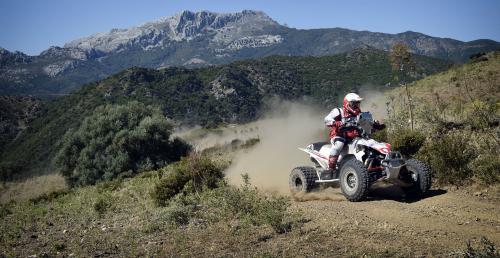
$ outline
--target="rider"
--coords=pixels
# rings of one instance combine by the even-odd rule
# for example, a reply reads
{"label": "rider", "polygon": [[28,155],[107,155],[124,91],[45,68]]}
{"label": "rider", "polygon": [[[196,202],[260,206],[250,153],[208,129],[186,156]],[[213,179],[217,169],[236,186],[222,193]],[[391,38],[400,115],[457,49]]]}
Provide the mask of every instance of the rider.
{"label": "rider", "polygon": [[359,132],[355,129],[350,129],[342,132],[338,129],[343,125],[342,118],[348,118],[358,116],[361,112],[360,107],[360,103],[363,99],[358,95],[354,93],[348,93],[344,98],[343,104],[343,108],[334,108],[325,118],[325,122],[326,126],[331,127],[329,135],[332,145],[331,151],[329,156],[328,165],[330,170],[335,170],[340,153],[346,142],[358,136]]}

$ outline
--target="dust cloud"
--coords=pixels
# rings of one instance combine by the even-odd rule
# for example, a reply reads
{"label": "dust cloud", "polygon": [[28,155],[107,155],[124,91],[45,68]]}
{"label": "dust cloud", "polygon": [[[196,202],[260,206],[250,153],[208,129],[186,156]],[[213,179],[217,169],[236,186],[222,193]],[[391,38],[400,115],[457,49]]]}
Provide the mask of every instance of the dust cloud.
{"label": "dust cloud", "polygon": [[259,127],[258,123],[248,123],[250,124],[236,125],[230,125],[224,128],[211,130],[208,130],[198,126],[190,128],[179,128],[173,133],[172,137],[179,137],[190,143],[196,151],[202,151],[209,148],[220,146],[226,146],[235,141],[245,141],[251,139],[259,138]]}
{"label": "dust cloud", "polygon": [[294,167],[301,166],[309,166],[313,164],[309,159],[307,154],[297,149],[300,147],[304,147],[313,142],[328,141],[327,136],[328,130],[324,127],[323,118],[330,110],[320,110],[304,104],[287,102],[286,101],[270,105],[273,107],[264,118],[254,123],[258,126],[260,143],[250,149],[240,151],[233,160],[232,164],[226,172],[227,178],[230,183],[238,185],[242,184],[241,174],[247,173],[250,177],[250,182],[260,189],[285,194],[289,194],[288,179],[289,173]]}
{"label": "dust cloud", "polygon": [[[269,108],[263,118],[255,122],[241,125],[233,125],[223,129],[208,131],[197,128],[178,131],[175,135],[183,138],[195,146],[198,151],[215,146],[226,146],[236,139],[243,140],[254,138],[259,138],[260,142],[251,148],[239,150],[235,153],[230,166],[226,171],[226,176],[230,184],[242,185],[243,181],[241,175],[245,173],[249,175],[251,184],[264,191],[280,194],[289,195],[288,177],[291,170],[298,166],[313,166],[307,154],[297,149],[314,142],[328,141],[328,128],[324,127],[323,119],[330,111],[330,109],[314,107],[309,104],[285,101],[275,100],[270,104],[266,104]],[[360,94],[364,99],[361,105],[362,110],[374,113],[375,119],[383,119],[386,113],[385,104],[385,97],[383,93],[367,89],[372,87],[367,86],[360,89]],[[304,194],[297,194],[292,196],[296,201],[319,200],[341,201],[345,199],[338,189],[329,188],[319,192]]]}
{"label": "dust cloud", "polygon": [[[227,177],[232,184],[242,184],[241,174],[246,173],[250,176],[251,183],[262,189],[283,194],[289,194],[288,178],[290,171],[296,166],[309,166],[313,165],[307,154],[297,149],[299,147],[304,147],[313,142],[328,141],[328,128],[324,127],[323,119],[331,111],[300,103],[294,103],[283,101],[272,104],[272,108],[263,119],[255,122],[261,142],[251,149],[242,151],[237,154],[227,172]],[[360,88],[360,94],[364,99],[361,105],[361,110],[373,112],[375,119],[383,120],[386,116],[385,95],[380,91],[372,90],[373,86],[367,85]],[[314,193],[293,197],[297,200],[308,200],[312,199],[327,200],[339,200],[340,195],[326,191],[320,193]]]}
{"label": "dust cloud", "polygon": [[388,117],[387,110],[387,106],[386,104],[388,100],[387,96],[384,94],[382,86],[364,85],[359,89],[359,95],[364,99],[361,103],[361,110],[365,112],[368,111],[372,113],[374,119],[382,121]]}

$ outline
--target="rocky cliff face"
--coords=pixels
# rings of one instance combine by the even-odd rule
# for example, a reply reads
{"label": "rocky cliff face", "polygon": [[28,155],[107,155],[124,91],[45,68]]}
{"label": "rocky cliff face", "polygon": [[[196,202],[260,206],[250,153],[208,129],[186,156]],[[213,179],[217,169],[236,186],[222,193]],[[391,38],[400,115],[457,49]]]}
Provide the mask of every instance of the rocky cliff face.
{"label": "rocky cliff face", "polygon": [[[278,27],[281,26],[262,12],[250,11],[244,11],[240,13],[228,14],[222,14],[203,11],[203,12],[194,13],[189,11],[185,11],[174,16],[163,18],[157,21],[144,24],[140,26],[127,29],[113,29],[108,32],[95,34],[89,37],[76,40],[66,44],[64,48],[77,49],[107,53],[122,51],[136,47],[141,47],[144,51],[156,48],[163,48],[175,42],[190,41],[202,37],[210,37],[210,42],[223,47],[230,44],[234,41],[260,34],[269,27],[274,26]],[[249,45],[251,48],[252,44],[250,41]]]}
{"label": "rocky cliff face", "polygon": [[5,49],[1,48],[0,49],[0,68],[22,64],[26,64],[30,62],[31,62],[31,57],[26,55],[26,54],[16,51],[17,52],[10,52]]}
{"label": "rocky cliff face", "polygon": [[236,60],[274,55],[301,56],[322,56],[348,52],[365,45],[388,51],[396,42],[405,42],[413,53],[460,62],[466,61],[471,54],[499,49],[500,43],[489,40],[479,40],[468,42],[463,42],[451,39],[431,37],[417,32],[407,32],[396,34],[377,33],[365,31],[357,31],[339,28],[327,29],[300,30],[282,26],[264,13],[257,11],[244,11],[237,13],[192,12],[186,11],[171,17],[167,17],[135,27],[124,29],[114,29],[108,32],[99,33],[67,43],[62,47],[52,47],[37,56],[28,56],[19,52],[12,53],[0,48],[0,95],[13,94],[55,94],[64,93],[78,88],[83,84],[100,79],[124,69],[134,66],[154,68],[177,66],[197,67],[231,62]]}

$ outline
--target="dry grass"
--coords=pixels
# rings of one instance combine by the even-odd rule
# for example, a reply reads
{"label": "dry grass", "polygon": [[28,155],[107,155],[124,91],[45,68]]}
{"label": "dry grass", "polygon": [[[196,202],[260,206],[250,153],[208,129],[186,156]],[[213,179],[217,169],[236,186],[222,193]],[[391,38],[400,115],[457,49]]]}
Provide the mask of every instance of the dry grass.
{"label": "dry grass", "polygon": [[[184,204],[197,208],[203,216],[191,217],[187,223],[179,225],[171,223],[173,207],[157,207],[150,194],[160,179],[158,172],[152,171],[136,177],[99,184],[95,186],[78,187],[67,193],[35,201],[20,201],[0,206],[0,253],[0,257],[54,256],[157,257],[301,257],[309,256],[368,257],[444,256],[454,247],[443,248],[450,237],[440,235],[444,225],[436,225],[430,230],[425,226],[415,229],[410,225],[420,218],[433,223],[449,219],[441,208],[437,214],[433,207],[441,206],[451,212],[461,210],[457,203],[464,202],[468,210],[461,214],[469,217],[455,216],[454,227],[446,232],[458,246],[472,236],[456,222],[468,218],[481,218],[469,225],[470,230],[482,225],[478,232],[496,222],[494,204],[479,202],[476,196],[468,195],[442,195],[428,198],[415,204],[402,203],[392,200],[379,200],[355,204],[342,201],[339,192],[327,192],[333,197],[307,196],[317,201],[292,203],[288,211],[304,214],[297,227],[283,233],[278,233],[267,223],[247,223],[259,217],[269,218],[269,211],[273,215],[275,205],[264,206],[246,220],[238,219],[246,207],[251,207],[255,200],[264,200],[251,189],[239,191],[205,191],[190,197],[199,198],[202,202]],[[222,217],[219,211],[229,209],[237,216]],[[393,226],[382,228],[378,225],[389,223],[388,214],[394,219]],[[422,234],[416,237],[411,229]],[[493,234],[489,231],[485,233],[489,238]],[[228,205],[229,201],[239,206]],[[456,235],[463,231],[465,235]],[[429,244],[433,249],[427,250]]]}
{"label": "dry grass", "polygon": [[[481,198],[500,193],[497,186],[462,196],[456,194],[433,196],[413,204],[402,203],[392,200],[380,200],[354,204],[342,201],[339,194],[332,193],[332,197],[314,196],[310,198],[317,201],[292,203],[291,211],[305,212],[303,224],[286,233],[278,233],[267,224],[249,226],[235,216],[213,222],[207,218],[218,215],[212,212],[215,208],[208,209],[198,203],[192,206],[205,212],[207,216],[194,217],[185,224],[175,226],[170,220],[173,209],[169,207],[157,207],[151,196],[154,187],[160,180],[159,173],[153,171],[140,176],[98,185],[76,188],[70,192],[36,202],[24,201],[55,191],[67,189],[62,177],[56,175],[42,176],[21,182],[3,184],[0,189],[0,202],[17,201],[0,207],[0,214],[3,221],[0,225],[0,256],[14,257],[35,255],[42,256],[115,256],[119,257],[150,256],[204,256],[263,256],[350,256],[354,257],[367,256],[383,257],[396,256],[421,256],[444,255],[450,248],[436,251],[452,241],[459,242],[471,236],[467,230],[483,231],[498,221],[493,204],[478,202]],[[227,201],[231,195],[213,191],[200,194],[197,198],[206,197],[217,208],[228,208]],[[447,79],[435,77],[421,87],[445,84]],[[417,219],[433,223],[434,228],[418,227],[420,221],[412,226]],[[241,204],[245,200],[253,200],[251,195],[240,195],[247,198],[233,198],[234,203]],[[461,224],[467,218],[478,218],[469,225]],[[379,225],[386,225],[388,220],[394,226],[380,230]],[[213,155],[222,159],[236,154],[227,154],[223,156]],[[447,216],[461,211],[463,216]],[[453,226],[448,229],[447,224],[451,218]],[[427,250],[430,245],[433,249]]]}
{"label": "dry grass", "polygon": [[[0,238],[0,257],[11,257],[36,255],[40,256],[73,255],[77,257],[94,256],[115,256],[122,257],[174,255],[205,256],[206,243],[210,243],[209,255],[246,253],[248,257],[255,252],[252,241],[263,242],[271,238],[291,237],[300,232],[276,233],[271,225],[247,225],[237,220],[213,222],[204,219],[190,218],[187,225],[174,225],[168,219],[173,209],[157,207],[149,194],[160,179],[156,173],[152,172],[143,176],[92,186],[76,188],[67,193],[38,201],[19,201],[0,206],[2,208],[0,230],[4,234]],[[220,200],[215,196],[206,196],[215,200]],[[276,209],[264,209],[270,213]],[[259,212],[260,217],[267,213]],[[18,248],[21,243],[24,247]],[[221,209],[226,206],[219,205]],[[252,197],[250,192],[248,197]]]}
{"label": "dry grass", "polygon": [[[498,133],[500,117],[500,50],[486,54],[487,61],[468,63],[451,69],[445,72],[427,77],[408,85],[412,101],[414,125],[418,132],[423,133],[426,138],[424,145],[418,152],[417,157],[428,163],[433,171],[433,177],[442,183],[447,183],[460,185],[472,183],[472,181],[479,182],[485,185],[497,183],[498,174],[493,172],[498,165],[497,157],[500,149]],[[405,87],[399,87],[387,93],[388,99],[387,105],[391,113],[389,127],[389,135],[397,131],[393,128],[410,128],[409,103]],[[490,155],[494,158],[483,158]]]}
{"label": "dry grass", "polygon": [[[488,61],[468,64],[456,67],[444,72],[430,76],[415,82],[409,84],[409,89],[416,102],[423,102],[414,104],[428,105],[429,104],[438,105],[440,101],[445,103],[460,100],[468,103],[472,99],[494,99],[498,100],[500,96],[500,51],[487,53]],[[401,100],[406,98],[406,93],[404,87],[401,87],[388,93],[392,95],[396,101]]]}
{"label": "dry grass", "polygon": [[30,178],[20,182],[7,182],[0,186],[0,203],[4,204],[13,201],[22,201],[27,200],[38,197],[42,195],[57,191],[61,191],[68,188],[63,177],[58,174],[49,174],[51,175],[46,175]]}

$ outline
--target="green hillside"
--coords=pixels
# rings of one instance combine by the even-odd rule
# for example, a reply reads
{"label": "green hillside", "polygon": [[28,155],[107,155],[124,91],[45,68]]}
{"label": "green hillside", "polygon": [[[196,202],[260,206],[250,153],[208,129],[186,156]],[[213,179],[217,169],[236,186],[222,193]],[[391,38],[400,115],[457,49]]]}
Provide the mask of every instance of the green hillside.
{"label": "green hillside", "polygon": [[[160,169],[142,173],[132,178],[120,178],[90,186],[67,188],[61,179],[46,180],[45,175],[24,184],[34,196],[16,196],[0,200],[0,218],[5,222],[0,225],[0,255],[7,256],[200,256],[336,256],[356,257],[445,256],[468,257],[472,254],[478,257],[498,257],[498,233],[490,226],[498,222],[498,186],[472,193],[474,187],[457,190],[433,188],[428,196],[415,202],[402,199],[396,189],[382,187],[373,191],[368,201],[357,203],[345,202],[341,195],[327,189],[319,193],[311,193],[307,198],[281,196],[265,193],[250,185],[247,177],[244,185],[238,187],[224,183],[223,172],[231,156],[226,153],[207,157],[194,155]],[[412,140],[417,133],[424,136],[425,141],[416,155],[422,158],[435,156],[446,162],[443,167],[430,158],[437,181],[442,181],[444,174],[452,181],[444,182],[461,185],[473,179],[480,183],[493,184],[499,170],[494,163],[498,160],[499,104],[498,87],[500,80],[500,56],[498,52],[481,57],[482,62],[474,62],[410,83],[409,90],[413,100],[416,117],[416,131],[400,135],[408,125],[406,92],[403,87],[387,91],[389,112],[389,136],[394,147],[399,147],[396,141],[409,135]],[[214,80],[222,69],[231,69],[226,66],[199,70],[156,70],[132,69],[101,82],[87,86],[76,94],[48,103],[43,114],[31,128],[39,128],[45,134],[52,132],[49,137],[34,137],[34,131],[26,131],[25,139],[31,139],[33,144],[41,144],[41,139],[52,138],[55,143],[69,120],[68,128],[78,126],[82,117],[88,117],[102,103],[119,103],[134,99],[159,105],[164,103],[155,98],[162,88],[147,87],[161,77],[165,86],[171,80],[179,83],[186,74],[204,81]],[[232,64],[233,69],[258,62],[271,62],[276,67],[276,60],[287,60],[281,58]],[[49,182],[57,190],[38,195],[37,188],[49,188],[41,182]],[[141,78],[131,83],[130,74]],[[277,92],[288,99],[295,96]],[[480,118],[486,110],[487,120]],[[322,98],[309,92],[317,100]],[[128,82],[131,90],[125,91]],[[109,91],[116,84],[116,91]],[[217,114],[223,120],[225,114]]]}
{"label": "green hillside", "polygon": [[389,139],[403,146],[415,139],[423,139],[420,143],[415,145],[416,155],[430,164],[439,183],[461,185],[473,182],[487,185],[500,183],[500,52],[496,51],[478,57],[467,64],[453,68],[445,72],[433,75],[409,84],[408,89],[413,109],[415,129],[413,133],[408,132],[410,127],[409,120],[409,107],[408,94],[404,86],[388,92],[388,105],[390,121]]}
{"label": "green hillside", "polygon": [[29,123],[37,116],[42,104],[39,100],[32,97],[10,96],[0,96],[0,152],[1,154],[6,145],[19,135],[19,133],[26,129]]}
{"label": "green hillside", "polygon": [[[41,112],[40,117],[32,122],[27,131],[6,147],[6,151],[1,157],[3,170],[16,173],[50,168],[50,161],[58,148],[60,139],[69,128],[77,128],[85,117],[93,113],[95,108],[101,105],[112,103],[119,104],[134,100],[147,104],[159,106],[166,116],[178,123],[211,127],[226,123],[238,123],[250,121],[258,117],[265,99],[277,96],[286,99],[312,98],[316,103],[327,108],[337,105],[339,100],[346,92],[355,90],[365,84],[382,85],[392,81],[392,73],[387,52],[369,48],[363,48],[350,53],[324,57],[273,57],[199,69],[170,68],[158,70],[141,68],[133,68],[125,70],[102,81],[90,84],[76,92],[47,103]],[[451,63],[427,57],[415,56],[417,67],[414,77],[406,79],[410,81],[447,69]]]}

